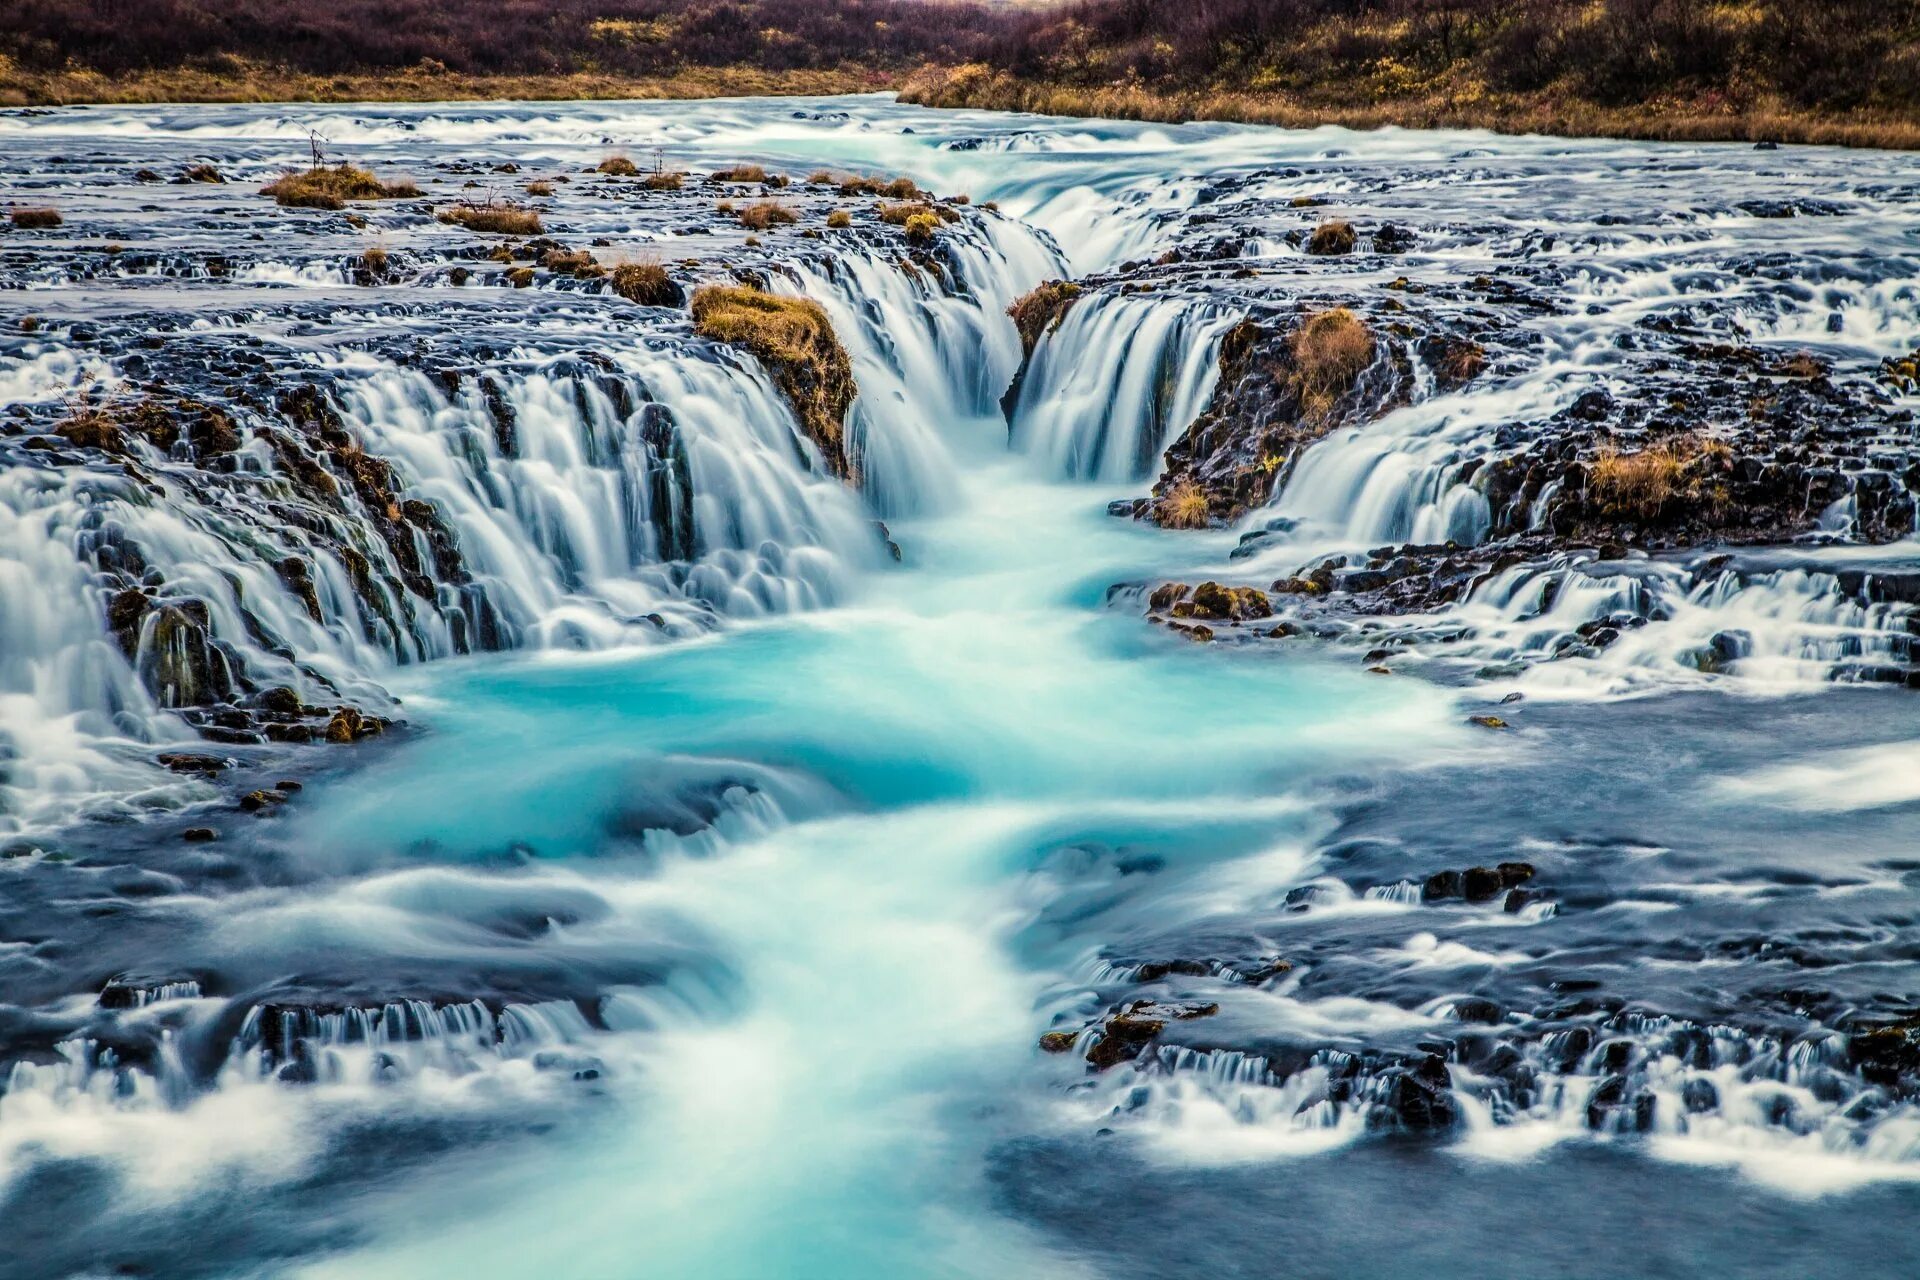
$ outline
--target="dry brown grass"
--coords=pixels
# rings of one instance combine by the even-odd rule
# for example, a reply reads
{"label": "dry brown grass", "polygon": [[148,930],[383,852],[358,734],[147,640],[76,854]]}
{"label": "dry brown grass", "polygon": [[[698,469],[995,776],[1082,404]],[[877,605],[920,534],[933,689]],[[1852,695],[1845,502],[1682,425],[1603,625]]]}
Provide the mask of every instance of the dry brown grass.
{"label": "dry brown grass", "polygon": [[798,216],[792,209],[776,201],[761,201],[747,206],[739,210],[737,216],[741,225],[751,230],[764,231],[775,225],[786,225],[798,222]]}
{"label": "dry brown grass", "polygon": [[670,171],[661,171],[648,174],[641,185],[648,191],[678,191],[683,187],[684,177],[682,173]]}
{"label": "dry brown grass", "polygon": [[1658,442],[1632,453],[1624,453],[1611,443],[1602,446],[1588,467],[1587,500],[1600,514],[1611,517],[1644,520],[1656,519],[1677,498],[1693,502],[1712,495],[1711,478],[1729,463],[1733,452],[1725,442],[1694,433]]}
{"label": "dry brown grass", "polygon": [[1484,371],[1488,363],[1484,348],[1478,343],[1464,339],[1448,340],[1434,369],[1442,386],[1456,387],[1470,381]]}
{"label": "dry brown grass", "polygon": [[1165,528],[1178,529],[1200,529],[1208,527],[1212,523],[1211,504],[1205,491],[1192,478],[1183,476],[1155,500],[1154,514],[1156,523]]}
{"label": "dry brown grass", "polygon": [[232,58],[222,70],[182,67],[111,74],[74,66],[44,73],[0,62],[0,107],[91,103],[256,102],[422,102],[492,100],[678,100],[736,96],[833,95],[891,88],[898,82],[892,75],[862,69],[768,70],[746,67],[691,67],[670,76],[636,77],[590,72],[559,75],[470,74],[417,66],[338,75],[308,73]]}
{"label": "dry brown grass", "polygon": [[383,183],[367,170],[343,163],[332,167],[318,166],[302,172],[291,172],[262,188],[260,193],[270,195],[282,206],[336,210],[344,208],[347,201],[412,198],[422,195],[420,189],[410,182]]}
{"label": "dry brown grass", "polygon": [[551,197],[554,193],[555,189],[552,183],[545,181],[533,181],[526,184],[525,189],[526,194],[533,197]]}
{"label": "dry brown grass", "polygon": [[771,180],[763,166],[752,164],[740,164],[714,172],[709,176],[712,181],[721,183],[766,184]]}
{"label": "dry brown grass", "polygon": [[390,267],[390,255],[384,247],[372,246],[365,250],[361,256],[361,263],[368,275],[376,278],[383,277]]}
{"label": "dry brown grass", "polygon": [[17,229],[47,229],[59,227],[63,224],[64,218],[56,209],[49,207],[32,207],[30,208],[16,208],[10,211],[10,222]]}
{"label": "dry brown grass", "polygon": [[602,174],[619,177],[628,177],[637,176],[640,171],[637,165],[629,158],[623,155],[616,154],[607,157],[600,162],[596,171]]}
{"label": "dry brown grass", "polygon": [[1292,335],[1293,379],[1305,411],[1323,417],[1342,393],[1347,391],[1374,359],[1376,343],[1365,323],[1348,308],[1334,308],[1311,315]]}
{"label": "dry brown grass", "polygon": [[904,177],[888,179],[857,175],[846,175],[839,180],[839,194],[848,197],[862,195],[880,196],[898,201],[913,200],[925,194],[912,179]]}
{"label": "dry brown grass", "polygon": [[705,338],[749,351],[763,365],[793,407],[801,425],[817,445],[834,473],[858,483],[857,466],[845,451],[844,422],[857,390],[849,357],[834,332],[825,310],[812,300],[777,296],[747,287],[709,285],[694,292],[691,305],[696,331]]}
{"label": "dry brown grass", "polygon": [[846,229],[852,225],[852,218],[850,212],[844,209],[836,209],[827,214],[826,225],[831,229]]}
{"label": "dry brown grass", "polygon": [[1213,120],[1303,129],[1331,125],[1364,130],[1392,126],[1429,129],[1482,128],[1502,133],[1681,141],[1757,141],[1912,150],[1920,148],[1920,121],[1890,113],[1825,114],[1766,101],[1737,112],[1714,100],[1660,99],[1612,109],[1556,94],[1502,95],[1474,86],[1464,91],[1351,103],[1308,103],[1282,93],[1215,90],[1159,91],[1129,85],[1089,88],[1018,79],[978,63],[953,67],[929,67],[907,78],[900,100],[932,107],[989,109],[1084,117],[1163,121]]}
{"label": "dry brown grass", "polygon": [[617,264],[612,273],[610,282],[614,293],[639,305],[662,307],[678,307],[683,299],[683,293],[660,263],[652,261]]}
{"label": "dry brown grass", "polygon": [[1016,300],[1008,309],[1008,314],[1014,322],[1026,354],[1031,355],[1041,336],[1050,329],[1057,328],[1074,302],[1083,292],[1082,286],[1071,281],[1057,280],[1043,283]]}
{"label": "dry brown grass", "polygon": [[550,272],[573,275],[582,278],[596,278],[605,274],[605,269],[599,264],[590,251],[557,249],[546,252],[541,264]]}
{"label": "dry brown grass", "polygon": [[1312,234],[1305,249],[1308,254],[1318,256],[1339,256],[1349,254],[1353,251],[1357,238],[1355,230],[1351,224],[1342,220],[1333,220],[1320,224]]}
{"label": "dry brown grass", "polygon": [[537,211],[510,204],[460,204],[441,210],[436,216],[441,222],[459,226],[475,233],[513,235],[535,235],[543,232],[543,225]]}
{"label": "dry brown grass", "polygon": [[227,180],[212,164],[200,163],[187,168],[175,181],[182,184],[222,184]]}

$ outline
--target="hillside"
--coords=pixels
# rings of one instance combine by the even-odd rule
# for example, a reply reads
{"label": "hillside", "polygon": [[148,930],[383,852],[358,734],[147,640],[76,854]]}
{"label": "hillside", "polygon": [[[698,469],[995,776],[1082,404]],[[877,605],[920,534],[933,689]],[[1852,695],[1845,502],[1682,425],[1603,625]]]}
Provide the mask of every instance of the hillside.
{"label": "hillside", "polygon": [[1087,0],[1061,5],[1010,4],[1002,0],[503,0],[479,10],[416,0],[342,0],[324,7],[284,0],[128,0],[78,6],[65,0],[16,0],[0,18],[0,103],[20,105],[79,101],[667,97],[903,89],[907,100],[932,105],[1171,120],[1199,118],[1304,125],[1487,126],[1507,131],[1920,145],[1920,0],[1265,0]]}
{"label": "hillside", "polygon": [[1170,120],[1198,118],[1303,125],[1491,126],[1501,130],[1680,138],[1748,138],[1920,146],[1920,3],[1910,0],[1218,0],[1171,4],[1139,0],[1086,0],[1007,21],[974,64],[923,72],[907,87],[907,98],[927,104]]}

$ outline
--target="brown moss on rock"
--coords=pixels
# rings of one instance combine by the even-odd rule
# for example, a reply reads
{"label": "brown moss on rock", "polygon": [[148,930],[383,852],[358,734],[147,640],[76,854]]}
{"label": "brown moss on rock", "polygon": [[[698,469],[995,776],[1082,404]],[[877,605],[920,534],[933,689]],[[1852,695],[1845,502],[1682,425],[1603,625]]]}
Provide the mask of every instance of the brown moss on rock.
{"label": "brown moss on rock", "polygon": [[1316,256],[1342,256],[1352,253],[1357,239],[1355,230],[1350,223],[1340,220],[1324,222],[1316,228],[1309,239],[1306,248],[1308,254]]}
{"label": "brown moss on rock", "polygon": [[1030,357],[1043,333],[1058,327],[1073,304],[1083,294],[1083,286],[1070,281],[1056,280],[1043,283],[1019,298],[1007,310],[1015,324],[1025,353]]}
{"label": "brown moss on rock", "polygon": [[10,223],[17,229],[46,229],[57,228],[63,224],[64,218],[57,210],[50,207],[35,207],[33,208],[16,208],[10,211]]}
{"label": "brown moss on rock", "polygon": [[610,282],[614,293],[637,305],[664,307],[679,307],[684,301],[684,292],[672,279],[663,266],[656,262],[622,263],[613,269]]}
{"label": "brown moss on rock", "polygon": [[835,474],[858,484],[857,462],[846,453],[844,421],[857,392],[849,356],[835,334],[825,310],[812,300],[775,296],[754,288],[712,285],[696,290],[691,303],[696,331],[703,337],[748,351],[758,359],[791,404],[804,431],[813,440]]}

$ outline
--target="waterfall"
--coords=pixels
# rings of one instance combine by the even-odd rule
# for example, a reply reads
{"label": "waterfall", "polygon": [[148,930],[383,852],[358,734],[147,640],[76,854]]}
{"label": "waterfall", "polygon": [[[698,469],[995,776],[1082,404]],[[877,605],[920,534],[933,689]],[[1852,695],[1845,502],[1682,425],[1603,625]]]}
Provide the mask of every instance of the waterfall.
{"label": "waterfall", "polygon": [[1137,482],[1154,476],[1162,450],[1203,410],[1219,378],[1217,355],[1222,336],[1244,316],[1243,310],[1202,297],[1163,298],[1157,295],[1130,295],[1101,292],[1077,300],[1057,325],[1040,336],[1013,411],[1012,439],[1015,447],[1038,458],[1049,474],[1065,479]]}

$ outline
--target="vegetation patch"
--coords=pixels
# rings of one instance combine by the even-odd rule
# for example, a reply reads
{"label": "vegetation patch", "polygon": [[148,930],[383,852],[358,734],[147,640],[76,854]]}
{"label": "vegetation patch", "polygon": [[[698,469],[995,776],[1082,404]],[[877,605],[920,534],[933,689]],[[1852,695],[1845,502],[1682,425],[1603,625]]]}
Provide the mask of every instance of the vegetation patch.
{"label": "vegetation patch", "polygon": [[1155,499],[1154,518],[1161,527],[1176,529],[1200,529],[1208,527],[1212,521],[1210,500],[1200,485],[1190,478],[1182,477]]}
{"label": "vegetation patch", "polygon": [[1364,322],[1348,308],[1334,308],[1311,315],[1292,336],[1291,345],[1294,366],[1292,375],[1304,412],[1325,418],[1340,395],[1349,390],[1375,357],[1375,340]]}
{"label": "vegetation patch", "polygon": [[737,217],[742,226],[756,231],[766,230],[772,226],[798,223],[798,215],[785,205],[775,201],[761,201],[737,210]]}
{"label": "vegetation patch", "polygon": [[367,170],[343,163],[335,166],[316,166],[302,172],[289,173],[262,188],[261,193],[270,195],[282,206],[339,210],[349,201],[412,198],[421,196],[421,190],[411,182],[383,183]]}
{"label": "vegetation patch", "polygon": [[462,204],[443,209],[436,215],[439,221],[464,228],[475,233],[513,235],[538,235],[544,230],[538,212],[521,206],[505,203]]}
{"label": "vegetation patch", "polygon": [[596,171],[602,174],[620,177],[633,177],[639,174],[639,168],[631,159],[623,155],[612,155],[602,160],[598,165]]}
{"label": "vegetation patch", "polygon": [[1732,456],[1726,443],[1693,433],[1657,443],[1628,454],[1611,444],[1603,446],[1588,467],[1587,501],[1600,515],[1648,522],[1660,516],[1676,501],[1692,503],[1716,500],[1715,474]]}
{"label": "vegetation patch", "polygon": [[1324,222],[1316,228],[1309,239],[1306,250],[1308,254],[1318,256],[1340,256],[1349,254],[1353,251],[1357,239],[1355,230],[1350,223],[1340,220]]}
{"label": "vegetation patch", "polygon": [[857,393],[850,358],[834,332],[824,308],[809,299],[776,296],[754,288],[712,285],[696,290],[691,303],[695,329],[703,337],[748,351],[763,365],[792,406],[803,429],[820,450],[834,474],[858,484],[857,464],[845,452],[844,421]]}
{"label": "vegetation patch", "polygon": [[1074,303],[1083,293],[1083,287],[1071,281],[1057,280],[1043,283],[1016,300],[1008,310],[1019,334],[1024,352],[1030,357],[1043,334],[1058,327]]}
{"label": "vegetation patch", "polygon": [[10,222],[16,229],[49,229],[61,226],[65,220],[56,209],[49,207],[37,207],[35,208],[16,208],[10,211]]}
{"label": "vegetation patch", "polygon": [[614,292],[629,301],[640,305],[662,307],[678,307],[684,302],[684,293],[659,262],[636,262],[617,265],[612,271],[610,283]]}
{"label": "vegetation patch", "polygon": [[757,184],[778,186],[785,185],[785,179],[770,175],[762,166],[754,164],[740,164],[713,172],[710,176],[711,181],[721,183]]}

